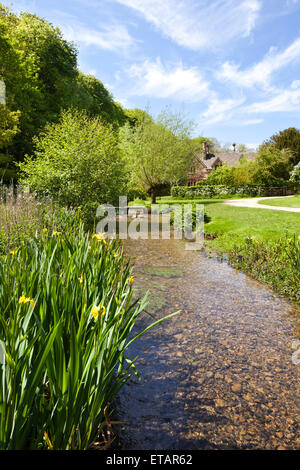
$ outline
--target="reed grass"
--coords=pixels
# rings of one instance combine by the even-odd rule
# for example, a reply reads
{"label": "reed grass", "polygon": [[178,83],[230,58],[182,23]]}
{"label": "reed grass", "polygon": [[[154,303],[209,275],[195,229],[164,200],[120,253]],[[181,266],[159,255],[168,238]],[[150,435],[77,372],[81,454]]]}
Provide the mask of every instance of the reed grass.
{"label": "reed grass", "polygon": [[61,232],[44,229],[29,239],[22,240],[21,244],[2,257],[0,265],[0,343],[5,356],[0,367],[0,449],[87,449],[97,440],[111,410],[109,406],[131,375],[137,373],[134,364],[134,359],[127,356],[127,347],[142,334],[163,320],[156,321],[144,330],[134,334],[132,331],[136,321],[145,307],[147,299],[133,300],[133,280],[129,263],[124,258],[122,246],[117,240],[106,240],[101,236],[93,237],[85,233],[83,225],[79,223]]}

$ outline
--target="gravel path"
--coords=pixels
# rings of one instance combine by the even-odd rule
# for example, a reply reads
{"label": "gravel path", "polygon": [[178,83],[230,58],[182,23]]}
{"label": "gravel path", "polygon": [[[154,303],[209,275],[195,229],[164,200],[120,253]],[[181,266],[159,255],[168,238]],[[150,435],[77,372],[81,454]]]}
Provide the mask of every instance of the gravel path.
{"label": "gravel path", "polygon": [[[232,200],[224,201],[224,204],[240,207],[256,208],[263,209],[267,209],[280,211],[295,212],[299,212],[300,214],[300,208],[285,207],[271,206],[263,204],[259,204],[259,201],[271,199],[274,199],[274,197],[259,197],[261,198],[241,199],[236,199]],[[286,196],[281,198],[285,199],[284,198],[294,197],[292,196]]]}

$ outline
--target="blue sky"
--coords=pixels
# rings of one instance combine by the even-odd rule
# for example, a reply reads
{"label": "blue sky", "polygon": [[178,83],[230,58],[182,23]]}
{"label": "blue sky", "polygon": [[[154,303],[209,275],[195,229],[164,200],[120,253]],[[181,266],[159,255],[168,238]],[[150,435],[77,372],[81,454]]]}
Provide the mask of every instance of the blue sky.
{"label": "blue sky", "polygon": [[106,85],[117,101],[127,108],[150,108],[150,112],[155,115],[168,104],[196,123],[194,135],[213,136],[223,143],[239,142],[254,147],[273,134],[288,127],[300,127],[300,0],[50,0],[21,0],[12,2],[0,0],[17,12],[26,11],[38,14],[62,29],[65,38],[76,43],[79,53],[79,67],[83,72],[95,75]]}

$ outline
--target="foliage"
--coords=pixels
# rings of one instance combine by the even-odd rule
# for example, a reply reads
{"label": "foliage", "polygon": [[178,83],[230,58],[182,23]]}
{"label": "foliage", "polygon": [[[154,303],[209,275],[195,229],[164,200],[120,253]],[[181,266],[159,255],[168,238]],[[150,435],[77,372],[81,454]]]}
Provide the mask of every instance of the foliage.
{"label": "foliage", "polygon": [[275,147],[267,145],[262,145],[259,149],[255,160],[252,178],[255,183],[264,185],[275,186],[281,185],[288,181],[290,176],[292,153],[289,149],[285,149],[279,150]]}
{"label": "foliage", "polygon": [[202,185],[191,187],[179,186],[175,186],[171,188],[171,196],[177,198],[193,199],[206,198],[226,198],[230,197],[234,195],[240,197],[251,197],[262,196],[267,195],[268,189],[262,186],[256,185],[231,186],[223,185],[216,185],[202,184]]}
{"label": "foliage", "polygon": [[0,178],[3,180],[9,180],[11,176],[11,171],[13,171],[13,177],[17,177],[13,163],[13,156],[9,155],[8,151],[7,149],[12,142],[14,138],[19,132],[19,124],[20,112],[18,111],[14,112],[9,110],[6,104],[0,104],[0,149],[2,149],[3,153],[0,152]]}
{"label": "foliage", "polygon": [[213,152],[214,148],[214,142],[209,138],[201,136],[198,137],[190,139],[190,141],[191,151],[195,152],[199,152],[202,153],[203,149],[203,144],[206,143],[209,147],[210,152]]}
{"label": "foliage", "polygon": [[118,196],[124,194],[125,182],[124,165],[118,147],[115,135],[111,126],[105,124],[98,118],[89,118],[84,112],[72,111],[66,111],[62,113],[60,123],[47,125],[44,132],[35,140],[35,151],[33,157],[28,157],[20,165],[22,183],[40,195],[50,196],[62,206],[82,206],[83,213],[92,204],[94,211],[99,203],[106,203],[117,204]]}
{"label": "foliage", "polygon": [[140,186],[146,191],[151,192],[152,202],[155,202],[157,189],[160,185],[168,183],[173,184],[177,182],[183,177],[188,166],[188,160],[189,146],[188,139],[190,124],[185,122],[178,114],[170,113],[167,109],[158,116],[157,120],[149,119],[147,115],[141,117],[133,128],[127,123],[119,132],[120,147],[126,158],[128,171],[131,178],[130,184]]}
{"label": "foliage", "polygon": [[296,186],[300,186],[300,163],[298,163],[293,169],[290,174],[290,180],[291,182],[296,184]]}
{"label": "foliage", "polygon": [[6,254],[24,242],[31,240],[34,237],[42,234],[45,227],[52,233],[54,231],[64,231],[72,224],[79,222],[82,212],[78,209],[67,210],[66,208],[55,205],[50,199],[38,200],[33,193],[23,191],[20,187],[8,186],[1,185],[0,190],[0,254]]}
{"label": "foliage", "polygon": [[259,149],[255,161],[248,161],[242,157],[237,165],[229,167],[225,165],[220,166],[208,176],[207,181],[209,184],[241,186],[244,185],[251,185],[255,184],[265,186],[281,186],[288,183],[291,166],[291,161],[292,155],[291,151],[286,149],[280,150],[269,145],[262,145]]}
{"label": "foliage", "polygon": [[148,195],[146,191],[139,187],[131,187],[127,189],[127,200],[130,202],[136,200],[134,199],[145,200],[148,198]]}
{"label": "foliage", "polygon": [[19,131],[18,127],[20,112],[13,112],[8,109],[6,105],[0,103],[0,148],[5,148],[9,146],[14,137]]}
{"label": "foliage", "polygon": [[85,110],[92,116],[100,116],[105,121],[117,127],[125,124],[127,118],[121,106],[113,100],[112,96],[100,80],[91,75],[85,75],[79,71],[75,82],[71,101],[71,105],[78,110]]}
{"label": "foliage", "polygon": [[235,267],[242,269],[252,275],[257,279],[270,285],[274,290],[295,300],[300,303],[300,240],[295,236],[291,238],[286,237],[276,242],[262,242],[253,237],[246,238],[244,243],[241,243],[232,250],[229,256],[230,263]]}
{"label": "foliage", "polygon": [[[131,342],[137,339],[142,332],[131,333],[137,319],[145,306],[145,302],[132,302],[132,278],[129,264],[124,261],[121,244],[115,240],[107,241],[100,236],[92,238],[84,233],[83,226],[73,225],[64,232],[43,232],[41,236],[23,243],[16,249],[2,258],[0,269],[0,337],[2,349],[5,353],[5,362],[0,364],[0,449],[87,449],[99,436],[107,417],[112,411],[109,405],[130,376],[136,372],[133,360],[127,357],[126,351]],[[144,329],[144,332],[161,321],[161,320]]]}
{"label": "foliage", "polygon": [[289,149],[292,153],[291,158],[291,162],[295,165],[300,162],[300,130],[292,127],[293,128],[288,128],[275,134],[268,139],[265,143],[266,145],[270,145],[275,148],[281,150],[285,149]]}
{"label": "foliage", "polygon": [[9,112],[20,113],[18,127],[20,132],[14,136],[8,151],[18,160],[22,160],[25,154],[32,152],[32,139],[45,125],[59,120],[61,110],[72,107],[89,112],[93,116],[100,116],[108,122],[116,126],[123,125],[127,118],[121,106],[115,102],[110,94],[99,80],[91,76],[86,76],[77,70],[77,51],[73,44],[64,39],[61,31],[45,20],[35,15],[22,12],[19,17],[0,4],[0,79],[5,81],[7,92],[7,108]]}
{"label": "foliage", "polygon": [[212,171],[208,176],[205,182],[210,185],[231,185],[235,183],[235,179],[234,175],[235,171],[235,167],[228,167],[226,163],[221,166],[218,166],[215,171]]}

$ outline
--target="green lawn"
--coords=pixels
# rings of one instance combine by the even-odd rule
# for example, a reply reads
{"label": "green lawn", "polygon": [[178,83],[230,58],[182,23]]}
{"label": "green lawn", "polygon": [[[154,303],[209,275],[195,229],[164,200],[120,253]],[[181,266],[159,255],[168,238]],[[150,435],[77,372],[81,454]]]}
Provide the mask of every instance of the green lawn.
{"label": "green lawn", "polygon": [[[198,203],[204,204],[206,213],[211,219],[205,226],[205,234],[216,234],[215,238],[206,241],[206,251],[221,256],[226,255],[230,264],[236,268],[241,269],[260,281],[268,285],[275,291],[285,296],[299,305],[300,301],[300,280],[299,276],[300,268],[300,218],[299,213],[287,212],[257,208],[238,207],[227,205],[218,199],[190,200],[163,197],[158,199],[157,203],[173,204]],[[151,205],[149,200],[146,205]]]}
{"label": "green lawn", "polygon": [[211,217],[211,221],[205,225],[205,232],[211,234],[217,234],[217,238],[209,242],[208,245],[223,252],[230,251],[234,245],[247,237],[252,236],[259,240],[276,240],[288,234],[289,238],[295,234],[297,238],[300,234],[300,219],[299,214],[295,213],[278,211],[269,211],[265,209],[260,209],[244,208],[225,205],[217,199],[201,200],[178,200],[168,197],[158,198],[158,203],[203,203],[207,214]]}
{"label": "green lawn", "polygon": [[259,204],[263,204],[266,205],[283,207],[300,208],[300,195],[294,195],[296,196],[286,198],[286,197],[273,198],[269,200],[265,200],[259,201]]}

